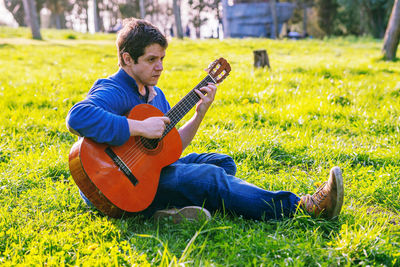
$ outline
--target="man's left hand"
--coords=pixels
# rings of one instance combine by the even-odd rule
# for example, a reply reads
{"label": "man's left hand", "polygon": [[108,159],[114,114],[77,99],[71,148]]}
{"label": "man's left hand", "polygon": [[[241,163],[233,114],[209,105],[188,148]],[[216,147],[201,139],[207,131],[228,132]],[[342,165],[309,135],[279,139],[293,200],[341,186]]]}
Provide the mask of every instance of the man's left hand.
{"label": "man's left hand", "polygon": [[211,105],[214,100],[216,93],[217,89],[216,85],[212,83],[208,83],[208,85],[204,87],[203,87],[199,90],[195,89],[195,91],[199,96],[201,99],[198,103],[196,108],[196,112],[200,115],[204,116],[208,109]]}

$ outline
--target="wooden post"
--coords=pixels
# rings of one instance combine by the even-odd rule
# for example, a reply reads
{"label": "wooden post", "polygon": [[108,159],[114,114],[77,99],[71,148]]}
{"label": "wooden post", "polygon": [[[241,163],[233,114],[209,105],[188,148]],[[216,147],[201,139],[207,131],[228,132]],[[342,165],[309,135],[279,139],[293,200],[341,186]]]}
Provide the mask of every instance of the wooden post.
{"label": "wooden post", "polygon": [[254,52],[253,50],[254,56],[254,67],[258,68],[259,67],[263,67],[268,66],[269,69],[270,67],[270,65],[268,55],[266,50],[255,50]]}

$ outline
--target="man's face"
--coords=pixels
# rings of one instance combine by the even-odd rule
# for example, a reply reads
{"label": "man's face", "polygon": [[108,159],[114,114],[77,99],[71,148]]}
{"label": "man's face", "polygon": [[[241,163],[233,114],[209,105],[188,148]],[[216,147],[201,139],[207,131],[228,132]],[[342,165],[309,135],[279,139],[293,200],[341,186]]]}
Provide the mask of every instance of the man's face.
{"label": "man's face", "polygon": [[136,81],[139,87],[140,88],[144,86],[152,86],[156,85],[161,74],[163,69],[163,60],[165,56],[165,49],[158,44],[151,44],[145,48],[144,54],[139,57],[137,63],[135,64],[132,59],[128,62],[124,69],[126,70],[128,74],[132,76]]}

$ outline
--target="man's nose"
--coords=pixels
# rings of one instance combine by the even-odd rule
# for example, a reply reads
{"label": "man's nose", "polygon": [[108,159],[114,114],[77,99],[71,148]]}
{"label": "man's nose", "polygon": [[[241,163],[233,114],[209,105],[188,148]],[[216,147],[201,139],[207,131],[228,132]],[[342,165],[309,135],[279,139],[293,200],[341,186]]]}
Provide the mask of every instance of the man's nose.
{"label": "man's nose", "polygon": [[163,70],[163,63],[160,59],[160,61],[158,61],[155,67],[156,70],[161,71]]}

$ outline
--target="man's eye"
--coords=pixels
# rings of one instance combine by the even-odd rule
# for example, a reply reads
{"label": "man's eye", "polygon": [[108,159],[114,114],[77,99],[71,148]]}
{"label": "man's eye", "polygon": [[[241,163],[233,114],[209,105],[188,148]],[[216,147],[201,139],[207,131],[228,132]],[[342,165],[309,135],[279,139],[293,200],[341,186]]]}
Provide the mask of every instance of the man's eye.
{"label": "man's eye", "polygon": [[154,58],[150,58],[149,61],[150,62],[154,62],[155,59]]}

